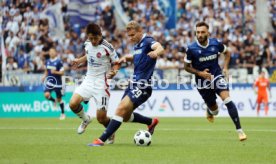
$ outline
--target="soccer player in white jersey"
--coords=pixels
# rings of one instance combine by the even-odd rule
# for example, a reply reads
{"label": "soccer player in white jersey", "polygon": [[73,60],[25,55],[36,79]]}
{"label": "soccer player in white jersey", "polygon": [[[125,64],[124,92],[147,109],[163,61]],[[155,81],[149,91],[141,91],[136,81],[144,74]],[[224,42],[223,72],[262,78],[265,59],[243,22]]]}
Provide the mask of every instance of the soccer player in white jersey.
{"label": "soccer player in white jersey", "polygon": [[[96,115],[98,122],[107,127],[111,119],[107,115],[107,111],[110,94],[107,82],[107,80],[115,76],[120,66],[119,64],[115,64],[118,62],[119,58],[112,45],[103,39],[101,29],[97,24],[92,23],[87,25],[86,30],[87,40],[84,44],[85,54],[86,55],[73,61],[73,66],[78,66],[83,63],[87,61],[88,63],[87,72],[85,78],[80,86],[76,88],[76,89],[70,101],[70,107],[73,112],[83,120],[81,124],[77,130],[78,134],[82,134],[85,130],[88,125],[92,120],[92,118],[84,112],[83,106],[81,104],[82,101],[88,101],[92,98],[95,100],[97,109]],[[110,144],[114,142],[114,134],[108,139]],[[111,67],[112,62],[113,63],[112,70]]]}

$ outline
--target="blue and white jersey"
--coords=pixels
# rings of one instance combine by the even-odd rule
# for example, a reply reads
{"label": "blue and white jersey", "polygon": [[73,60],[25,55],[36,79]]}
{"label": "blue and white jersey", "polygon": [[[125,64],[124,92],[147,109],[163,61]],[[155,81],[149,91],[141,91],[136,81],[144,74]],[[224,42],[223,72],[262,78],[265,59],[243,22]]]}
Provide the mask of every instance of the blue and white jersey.
{"label": "blue and white jersey", "polygon": [[152,58],[151,57],[147,55],[150,51],[153,51],[151,47],[156,42],[153,37],[144,34],[141,40],[138,44],[134,45],[134,54],[133,52],[134,58],[133,57],[134,67],[134,71],[133,78],[134,82],[149,83],[151,83],[151,78],[155,67],[156,61],[156,59]]}
{"label": "blue and white jersey", "polygon": [[[197,41],[189,45],[186,51],[185,62],[187,63],[191,63],[193,68],[198,69],[196,70],[202,71],[206,69],[209,69],[209,73],[213,75],[215,79],[218,77],[222,76],[222,71],[218,63],[218,59],[220,54],[226,52],[227,49],[225,45],[224,45],[216,39],[214,38],[209,38],[206,46],[203,46]],[[196,76],[196,84],[199,86],[203,87],[207,84],[205,82],[204,84],[204,79],[198,76]]]}
{"label": "blue and white jersey", "polygon": [[61,60],[56,57],[57,58],[52,59],[48,59],[46,62],[46,67],[48,75],[47,74],[46,81],[46,85],[50,87],[57,88],[62,88],[62,76],[60,75],[53,74],[52,75],[51,70],[59,71],[63,71],[64,67],[63,69],[63,64]]}

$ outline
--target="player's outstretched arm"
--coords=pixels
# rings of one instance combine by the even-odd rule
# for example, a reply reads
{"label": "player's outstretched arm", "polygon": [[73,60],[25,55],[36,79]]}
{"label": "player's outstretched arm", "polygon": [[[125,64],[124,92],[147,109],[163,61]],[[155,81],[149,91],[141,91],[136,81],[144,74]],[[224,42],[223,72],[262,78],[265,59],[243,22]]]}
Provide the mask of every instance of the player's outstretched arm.
{"label": "player's outstretched arm", "polygon": [[108,72],[107,77],[108,79],[112,79],[117,73],[119,70],[121,66],[122,65],[118,63],[114,63],[114,64],[111,70]]}
{"label": "player's outstretched arm", "polygon": [[45,80],[45,79],[48,75],[47,69],[45,69],[45,71],[41,80],[43,83]]}
{"label": "player's outstretched arm", "polygon": [[118,62],[115,62],[119,64],[128,62],[128,61],[132,62],[133,60],[133,55],[126,55],[122,57],[121,57]]}
{"label": "player's outstretched arm", "polygon": [[87,61],[87,56],[85,55],[81,57],[73,60],[71,63],[71,64],[73,68],[74,69],[75,69],[85,62]]}
{"label": "player's outstretched arm", "polygon": [[151,47],[153,51],[151,51],[147,54],[152,58],[156,58],[164,53],[164,49],[162,45],[158,42],[154,43]]}

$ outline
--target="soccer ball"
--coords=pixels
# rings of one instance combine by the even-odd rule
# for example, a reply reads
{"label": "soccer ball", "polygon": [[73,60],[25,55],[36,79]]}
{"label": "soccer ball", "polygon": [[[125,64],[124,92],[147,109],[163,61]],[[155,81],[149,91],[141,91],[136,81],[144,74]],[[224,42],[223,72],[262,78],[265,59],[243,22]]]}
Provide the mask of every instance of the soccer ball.
{"label": "soccer ball", "polygon": [[136,132],[134,136],[134,143],[138,146],[149,146],[151,143],[151,135],[148,131],[144,130],[140,130]]}

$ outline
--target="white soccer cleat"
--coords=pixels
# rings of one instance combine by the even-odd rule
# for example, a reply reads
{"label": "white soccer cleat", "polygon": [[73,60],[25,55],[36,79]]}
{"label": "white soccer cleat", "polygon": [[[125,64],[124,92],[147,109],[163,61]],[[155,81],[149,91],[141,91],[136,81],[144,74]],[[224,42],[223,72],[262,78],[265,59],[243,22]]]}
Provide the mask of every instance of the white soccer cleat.
{"label": "white soccer cleat", "polygon": [[61,120],[65,120],[66,116],[65,114],[61,114],[59,119]]}
{"label": "white soccer cleat", "polygon": [[85,132],[85,130],[87,127],[92,121],[92,116],[91,118],[88,114],[88,120],[84,121],[82,121],[81,125],[78,127],[77,132],[79,134],[81,134]]}
{"label": "white soccer cleat", "polygon": [[106,140],[106,144],[113,144],[115,140],[115,134],[112,134],[111,137],[110,137]]}

